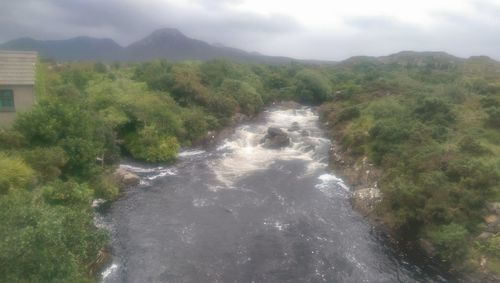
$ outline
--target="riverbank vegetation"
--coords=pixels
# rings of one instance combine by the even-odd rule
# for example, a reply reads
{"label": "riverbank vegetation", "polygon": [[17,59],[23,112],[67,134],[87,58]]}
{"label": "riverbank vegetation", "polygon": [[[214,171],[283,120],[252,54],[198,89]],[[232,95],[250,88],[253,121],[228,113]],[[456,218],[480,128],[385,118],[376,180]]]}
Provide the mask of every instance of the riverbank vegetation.
{"label": "riverbank vegetation", "polygon": [[94,198],[115,199],[120,192],[110,176],[121,155],[147,162],[173,162],[180,147],[200,143],[207,134],[231,125],[235,114],[253,116],[272,101],[293,98],[297,90],[308,92],[307,101],[330,94],[327,84],[318,88],[316,82],[321,80],[315,72],[299,74],[301,67],[297,65],[278,67],[263,65],[243,65],[222,61],[172,63],[162,60],[132,65],[92,63],[73,63],[61,64],[46,62],[38,64],[36,87],[37,104],[31,111],[19,114],[12,128],[0,130],[0,239],[0,282],[85,282],[94,280],[96,265],[107,240],[106,232],[94,227],[91,203]]}
{"label": "riverbank vegetation", "polygon": [[490,259],[486,268],[500,272],[499,236],[495,233],[482,242],[473,239],[486,228],[483,220],[486,202],[500,201],[499,177],[500,133],[500,67],[497,63],[484,58],[461,60],[420,54],[416,58],[399,57],[391,61],[368,58],[357,58],[332,66],[292,64],[282,66],[239,64],[218,60],[203,62],[170,62],[161,60],[137,64],[65,63],[42,62],[38,67],[36,89],[38,104],[29,112],[19,115],[12,129],[0,131],[0,269],[0,282],[85,282],[94,280],[95,261],[107,240],[107,233],[94,227],[91,201],[96,198],[113,199],[120,194],[110,175],[122,155],[148,162],[172,162],[180,148],[200,144],[206,135],[233,124],[235,115],[253,116],[274,101],[291,100],[322,106],[322,115],[332,128],[336,141],[355,157],[366,157],[385,172],[378,185],[385,196],[377,212],[391,227],[407,235],[430,239],[442,259],[456,266],[477,267],[477,255],[485,255]]}
{"label": "riverbank vegetation", "polygon": [[343,63],[330,72],[334,87],[335,95],[332,101],[322,105],[324,119],[330,123],[334,137],[350,155],[359,158],[367,156],[372,163],[383,170],[383,174],[378,184],[384,197],[376,212],[383,221],[405,238],[412,240],[426,239],[433,245],[438,256],[454,268],[471,271],[480,269],[500,273],[498,246],[499,229],[494,219],[485,223],[482,218],[488,214],[487,203],[500,201],[500,124],[497,118],[500,96],[500,64],[487,58],[456,59],[441,55],[437,56],[406,58],[387,63],[365,59]]}

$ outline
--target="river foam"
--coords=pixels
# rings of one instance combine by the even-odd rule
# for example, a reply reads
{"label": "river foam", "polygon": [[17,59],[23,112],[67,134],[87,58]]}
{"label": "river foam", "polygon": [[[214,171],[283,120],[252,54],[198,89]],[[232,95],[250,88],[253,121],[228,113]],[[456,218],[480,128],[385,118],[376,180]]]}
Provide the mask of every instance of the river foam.
{"label": "river foam", "polygon": [[[323,136],[318,124],[318,115],[310,108],[304,107],[299,109],[275,110],[264,112],[265,125],[244,125],[237,128],[233,137],[224,141],[224,143],[216,149],[223,152],[224,158],[212,162],[211,166],[216,177],[226,188],[232,188],[235,182],[243,177],[260,170],[266,170],[277,161],[284,160],[301,160],[307,162],[307,169],[304,175],[308,175],[319,170],[323,170],[327,167],[328,155],[328,151],[330,147],[330,141]],[[267,132],[268,127],[274,127],[279,128],[287,133],[291,141],[291,145],[287,147],[277,150],[264,147],[260,142]],[[298,125],[297,129],[292,129],[293,124]]]}

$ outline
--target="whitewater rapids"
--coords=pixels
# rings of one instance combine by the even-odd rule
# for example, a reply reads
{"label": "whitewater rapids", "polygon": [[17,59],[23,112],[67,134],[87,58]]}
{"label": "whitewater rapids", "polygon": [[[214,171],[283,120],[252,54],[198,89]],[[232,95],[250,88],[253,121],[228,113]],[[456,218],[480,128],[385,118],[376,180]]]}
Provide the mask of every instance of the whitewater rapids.
{"label": "whitewater rapids", "polygon": [[[234,134],[214,149],[207,151],[198,149],[181,152],[178,162],[173,166],[150,167],[139,164],[122,164],[127,169],[135,172],[142,177],[141,185],[126,191],[123,197],[102,212],[101,223],[111,231],[113,262],[102,274],[102,282],[418,282],[446,282],[446,280],[425,266],[419,266],[386,244],[366,220],[353,210],[349,201],[351,193],[348,187],[328,169],[328,159],[331,143],[319,125],[317,113],[309,106],[296,109],[271,108],[254,122],[238,126]],[[263,148],[260,141],[270,126],[281,128],[291,137],[291,146],[278,150]],[[295,131],[288,131],[295,121],[300,128]]]}

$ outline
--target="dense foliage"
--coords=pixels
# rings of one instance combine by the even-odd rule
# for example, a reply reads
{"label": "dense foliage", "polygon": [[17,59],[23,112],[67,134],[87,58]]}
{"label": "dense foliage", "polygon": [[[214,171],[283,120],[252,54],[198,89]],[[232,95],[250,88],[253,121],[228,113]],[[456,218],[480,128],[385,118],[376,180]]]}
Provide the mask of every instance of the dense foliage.
{"label": "dense foliage", "polygon": [[385,172],[379,184],[385,198],[377,211],[390,226],[406,234],[430,239],[444,260],[461,266],[480,251],[497,260],[500,256],[498,235],[477,244],[470,240],[484,228],[482,218],[486,201],[499,201],[500,156],[500,88],[498,63],[470,61],[454,61],[429,58],[383,62],[367,58],[347,61],[335,66],[313,66],[294,64],[280,66],[237,64],[221,60],[173,63],[163,60],[130,65],[91,63],[56,64],[48,62],[38,64],[36,89],[38,104],[30,111],[19,115],[12,129],[0,131],[0,278],[1,282],[85,282],[94,280],[91,270],[106,239],[106,233],[94,227],[90,202],[97,197],[114,200],[119,193],[109,176],[121,155],[149,162],[172,162],[181,147],[200,143],[207,134],[232,124],[236,114],[254,116],[267,104],[280,100],[293,100],[322,106],[322,115],[332,128],[334,136],[343,148],[357,158],[366,157]]}
{"label": "dense foliage", "polygon": [[[435,247],[441,258],[454,266],[477,268],[479,263],[478,248],[473,239],[486,229],[482,218],[487,213],[486,202],[500,201],[500,136],[497,106],[500,99],[500,76],[500,64],[492,61],[478,63],[471,59],[465,60],[451,59],[444,64],[438,64],[439,59],[431,56],[422,62],[403,58],[393,62],[374,61],[370,59],[346,62],[332,69],[329,74],[334,84],[334,99],[322,106],[322,116],[331,126],[335,137],[344,150],[360,160],[366,156],[383,172],[379,185],[384,197],[377,211],[384,221],[404,236],[412,239],[427,238]],[[488,246],[490,262],[498,261],[497,248]],[[495,242],[496,236],[487,243]],[[496,266],[493,271],[500,272]]]}

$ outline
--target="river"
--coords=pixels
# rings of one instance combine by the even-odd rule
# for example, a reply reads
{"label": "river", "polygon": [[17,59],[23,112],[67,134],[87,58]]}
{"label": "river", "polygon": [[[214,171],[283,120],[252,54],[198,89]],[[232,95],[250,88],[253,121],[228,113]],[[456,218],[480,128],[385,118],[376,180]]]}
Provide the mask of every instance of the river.
{"label": "river", "polygon": [[[351,193],[348,187],[327,168],[331,144],[319,126],[317,113],[312,108],[282,109],[276,107],[264,112],[256,121],[237,127],[233,135],[212,150],[191,150],[181,152],[177,163],[169,167],[151,167],[129,163],[122,166],[140,175],[142,179],[140,186],[126,190],[121,198],[102,211],[98,218],[99,224],[111,230],[113,262],[102,274],[102,282],[335,282],[448,282],[445,278],[428,265],[416,263],[402,252],[388,244],[369,222],[353,210],[349,201]],[[270,126],[279,127],[287,131],[293,122],[297,122],[301,130],[288,132],[292,141],[291,146],[280,150],[265,149],[258,143]]]}

